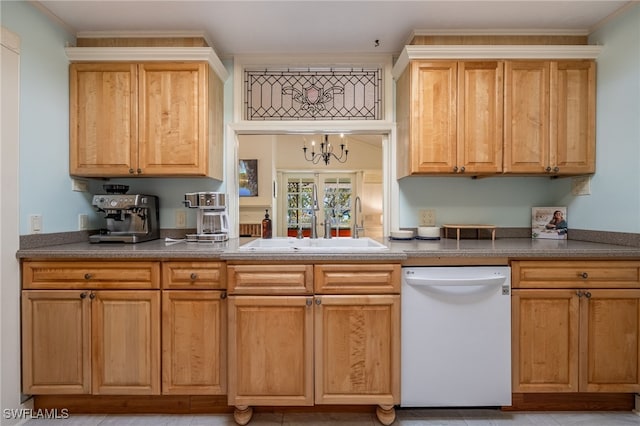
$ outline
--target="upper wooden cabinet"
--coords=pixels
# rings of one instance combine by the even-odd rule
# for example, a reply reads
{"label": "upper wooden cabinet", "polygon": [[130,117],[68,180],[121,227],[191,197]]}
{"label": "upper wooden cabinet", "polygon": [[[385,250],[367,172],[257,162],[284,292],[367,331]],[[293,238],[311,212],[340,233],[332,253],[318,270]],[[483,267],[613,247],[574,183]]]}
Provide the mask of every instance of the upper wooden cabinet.
{"label": "upper wooden cabinet", "polygon": [[70,67],[70,175],[93,177],[170,176],[207,176],[222,180],[222,101],[223,93],[222,82],[206,62],[152,62],[146,63],[99,62],[95,63],[72,63]]}
{"label": "upper wooden cabinet", "polygon": [[398,156],[398,176],[402,177],[414,174],[452,173],[494,174],[502,171],[503,80],[503,61],[458,61],[418,60],[412,62],[399,79],[397,88]]}
{"label": "upper wooden cabinet", "polygon": [[595,62],[591,60],[568,60],[566,61],[507,61],[505,67],[505,142],[504,173],[568,175],[595,173]]}

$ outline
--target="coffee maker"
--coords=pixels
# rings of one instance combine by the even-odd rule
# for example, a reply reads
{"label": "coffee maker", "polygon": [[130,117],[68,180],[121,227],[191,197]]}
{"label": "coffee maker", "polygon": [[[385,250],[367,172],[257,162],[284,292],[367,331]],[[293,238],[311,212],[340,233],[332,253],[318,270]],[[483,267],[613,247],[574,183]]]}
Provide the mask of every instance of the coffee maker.
{"label": "coffee maker", "polygon": [[193,193],[186,193],[184,203],[187,208],[197,208],[197,234],[187,234],[186,237],[187,242],[220,242],[228,240],[229,227],[226,203],[226,194],[217,192],[197,192]]}
{"label": "coffee maker", "polygon": [[93,196],[92,204],[98,212],[104,213],[106,225],[99,233],[89,237],[89,241],[93,243],[104,242],[113,242],[136,243],[159,238],[159,206],[158,197],[153,195],[133,194],[126,194],[126,189],[113,190],[112,186],[105,185],[108,194]]}

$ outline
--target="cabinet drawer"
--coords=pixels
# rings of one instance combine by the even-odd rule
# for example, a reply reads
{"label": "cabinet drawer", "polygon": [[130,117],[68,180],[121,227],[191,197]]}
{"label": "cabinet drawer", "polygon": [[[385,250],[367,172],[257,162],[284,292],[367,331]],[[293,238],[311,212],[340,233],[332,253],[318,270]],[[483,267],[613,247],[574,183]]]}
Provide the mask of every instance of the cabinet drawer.
{"label": "cabinet drawer", "polygon": [[640,262],[636,261],[514,261],[512,265],[512,287],[517,288],[640,288]]}
{"label": "cabinet drawer", "polygon": [[314,273],[315,281],[314,286],[315,292],[327,294],[388,294],[400,292],[400,278],[401,268],[400,264],[326,264],[322,265],[316,265]]}
{"label": "cabinet drawer", "polygon": [[228,289],[230,293],[235,294],[311,294],[313,290],[313,265],[279,265],[269,264],[267,265],[230,265],[227,270],[228,274]]}
{"label": "cabinet drawer", "polygon": [[83,288],[100,289],[152,289],[159,288],[160,280],[160,269],[159,262],[98,261],[94,262],[76,261],[24,261],[22,268],[23,289],[79,289]]}
{"label": "cabinet drawer", "polygon": [[226,284],[225,280],[226,272],[224,262],[162,262],[162,284],[163,288],[183,289],[226,289]]}

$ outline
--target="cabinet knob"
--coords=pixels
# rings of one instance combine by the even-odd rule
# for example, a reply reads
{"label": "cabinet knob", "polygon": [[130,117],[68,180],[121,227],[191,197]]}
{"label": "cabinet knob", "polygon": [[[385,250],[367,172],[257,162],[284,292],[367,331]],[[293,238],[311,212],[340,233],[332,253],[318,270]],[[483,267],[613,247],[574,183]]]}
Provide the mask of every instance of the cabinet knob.
{"label": "cabinet knob", "polygon": [[453,171],[457,173],[458,172],[458,168],[456,165],[453,169]]}
{"label": "cabinet knob", "polygon": [[227,294],[226,292],[222,292],[221,295],[221,299],[225,299],[227,298]]}
{"label": "cabinet knob", "polygon": [[551,171],[551,167],[549,165],[545,170],[547,173]]}
{"label": "cabinet knob", "polygon": [[460,172],[463,173],[465,172],[465,167],[464,166],[460,168]]}
{"label": "cabinet knob", "polygon": [[134,174],[134,169],[132,168],[129,169],[129,174]]}
{"label": "cabinet knob", "polygon": [[322,302],[320,298],[316,298],[315,301],[316,305],[320,305]]}
{"label": "cabinet knob", "polygon": [[554,167],[553,171],[555,172],[559,172],[559,167],[557,166],[555,167]]}
{"label": "cabinet knob", "polygon": [[311,306],[313,302],[312,301],[311,299],[307,299],[306,302],[306,306]]}
{"label": "cabinet knob", "polygon": [[137,171],[138,174],[142,174],[142,169],[138,168]]}
{"label": "cabinet knob", "polygon": [[577,289],[576,294],[578,297],[582,297],[583,295],[582,291],[578,290]]}
{"label": "cabinet knob", "polygon": [[589,297],[590,299],[592,295],[591,293],[587,291],[585,294],[585,297],[589,299]]}
{"label": "cabinet knob", "polygon": [[84,292],[80,294],[80,298],[83,299],[85,299],[87,297],[87,293],[85,292]]}
{"label": "cabinet knob", "polygon": [[581,278],[586,279],[588,278],[588,273],[586,272],[584,272],[580,274]]}
{"label": "cabinet knob", "polygon": [[93,276],[89,273],[85,273],[84,278],[87,280],[91,279],[92,277]]}
{"label": "cabinet knob", "polygon": [[190,276],[191,280],[196,280],[198,277],[199,276],[195,273],[191,273]]}
{"label": "cabinet knob", "polygon": [[91,300],[95,299],[96,295],[96,294],[92,292],[89,296],[89,297]]}

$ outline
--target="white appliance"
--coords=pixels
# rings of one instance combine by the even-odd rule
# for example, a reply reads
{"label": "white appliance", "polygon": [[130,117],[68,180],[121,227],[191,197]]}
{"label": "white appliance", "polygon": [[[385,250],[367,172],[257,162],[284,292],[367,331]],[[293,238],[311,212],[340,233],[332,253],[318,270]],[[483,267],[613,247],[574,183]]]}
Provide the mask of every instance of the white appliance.
{"label": "white appliance", "polygon": [[505,266],[490,267],[480,266],[476,267],[415,267],[403,268],[401,301],[402,306],[401,407],[444,407],[511,406],[511,325],[510,268]]}

